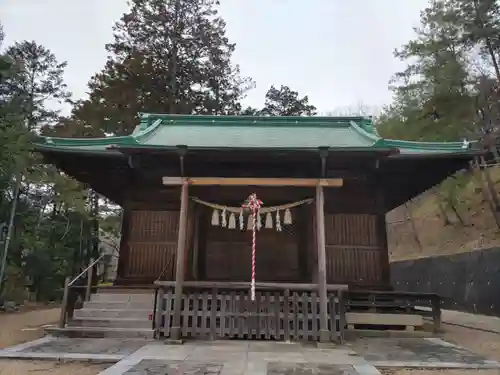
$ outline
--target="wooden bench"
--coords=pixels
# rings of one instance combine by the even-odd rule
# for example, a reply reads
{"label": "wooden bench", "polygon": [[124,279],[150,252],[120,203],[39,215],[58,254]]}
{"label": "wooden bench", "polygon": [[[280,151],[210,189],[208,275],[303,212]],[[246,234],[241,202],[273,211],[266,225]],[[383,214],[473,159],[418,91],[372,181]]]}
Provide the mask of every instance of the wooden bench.
{"label": "wooden bench", "polygon": [[368,326],[371,328],[376,328],[381,327],[385,328],[390,327],[402,327],[407,331],[411,332],[415,330],[416,327],[422,327],[424,323],[422,315],[408,314],[375,313],[365,312],[360,313],[352,312],[346,312],[346,320],[348,329],[352,330],[356,328],[356,326]]}
{"label": "wooden bench", "polygon": [[[370,322],[386,322],[391,323],[392,318],[401,317],[392,320],[392,324],[386,324],[391,326],[398,325],[403,325],[407,328],[411,326],[415,327],[423,325],[423,317],[428,317],[432,318],[434,326],[434,332],[439,332],[441,324],[441,306],[442,298],[434,293],[425,293],[393,291],[367,290],[358,290],[354,289],[344,293],[344,297],[346,312],[346,320],[348,325],[359,324],[366,324],[368,325],[376,323],[360,323],[360,319]],[[382,323],[377,323],[379,325],[386,325]],[[354,313],[358,315],[351,315]]]}

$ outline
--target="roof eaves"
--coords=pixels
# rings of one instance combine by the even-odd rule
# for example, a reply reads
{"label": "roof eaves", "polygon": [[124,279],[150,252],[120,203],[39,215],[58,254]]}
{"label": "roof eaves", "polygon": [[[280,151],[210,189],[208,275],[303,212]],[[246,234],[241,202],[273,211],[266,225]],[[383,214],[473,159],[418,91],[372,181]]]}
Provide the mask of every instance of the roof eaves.
{"label": "roof eaves", "polygon": [[96,155],[103,156],[123,156],[121,153],[111,148],[104,148],[98,149],[86,148],[64,147],[56,146],[38,145],[34,145],[33,149],[38,152],[45,153],[52,153],[77,154],[91,156],[98,156]]}
{"label": "roof eaves", "polygon": [[402,149],[415,150],[424,151],[429,150],[427,151],[460,152],[470,149],[475,144],[472,142],[463,141],[461,142],[424,142],[410,141],[387,139],[383,139],[381,142],[388,145]]}
{"label": "roof eaves", "polygon": [[100,138],[67,138],[51,137],[44,136],[38,137],[34,144],[37,146],[43,147],[58,148],[58,147],[65,148],[74,148],[79,149],[82,147],[104,147],[112,145],[128,145],[132,144],[137,143],[133,137],[129,136],[116,136]]}

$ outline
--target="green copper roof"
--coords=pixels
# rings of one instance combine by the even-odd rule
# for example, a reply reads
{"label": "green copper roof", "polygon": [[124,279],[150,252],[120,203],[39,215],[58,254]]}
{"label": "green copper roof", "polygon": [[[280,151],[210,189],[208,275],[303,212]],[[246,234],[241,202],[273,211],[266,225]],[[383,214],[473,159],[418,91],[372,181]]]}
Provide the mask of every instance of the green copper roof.
{"label": "green copper roof", "polygon": [[414,142],[383,139],[379,136],[369,118],[355,117],[272,117],[232,116],[174,115],[151,114],[141,114],[140,122],[131,135],[118,137],[76,139],[78,138],[69,138],[41,137],[36,144],[38,150],[54,150],[84,152],[109,152],[114,147],[141,148],[173,148],[181,145],[196,149],[253,148],[304,150],[325,147],[336,149],[381,149],[398,148],[402,154],[416,154],[449,153],[468,151],[468,145],[463,142]]}

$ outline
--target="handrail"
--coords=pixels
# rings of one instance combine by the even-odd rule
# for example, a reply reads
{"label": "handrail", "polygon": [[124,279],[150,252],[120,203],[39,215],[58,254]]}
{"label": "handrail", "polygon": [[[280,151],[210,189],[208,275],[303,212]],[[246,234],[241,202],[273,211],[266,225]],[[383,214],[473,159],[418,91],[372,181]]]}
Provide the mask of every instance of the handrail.
{"label": "handrail", "polygon": [[103,254],[100,256],[94,261],[69,283],[68,282],[68,287],[70,287],[81,277],[92,267],[98,262],[106,255],[104,254]]}

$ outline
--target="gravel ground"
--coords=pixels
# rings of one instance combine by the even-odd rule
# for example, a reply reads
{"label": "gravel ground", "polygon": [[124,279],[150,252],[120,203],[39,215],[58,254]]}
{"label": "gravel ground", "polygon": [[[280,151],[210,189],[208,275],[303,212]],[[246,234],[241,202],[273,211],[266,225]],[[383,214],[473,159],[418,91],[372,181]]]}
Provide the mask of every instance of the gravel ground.
{"label": "gravel ground", "polygon": [[[54,308],[18,313],[0,313],[0,348],[4,348],[40,338],[44,335],[44,326],[55,324],[59,317],[60,308]],[[107,364],[96,364],[77,362],[32,361],[24,360],[0,360],[0,375],[24,375],[28,374],[45,375],[96,375],[111,365]]]}

